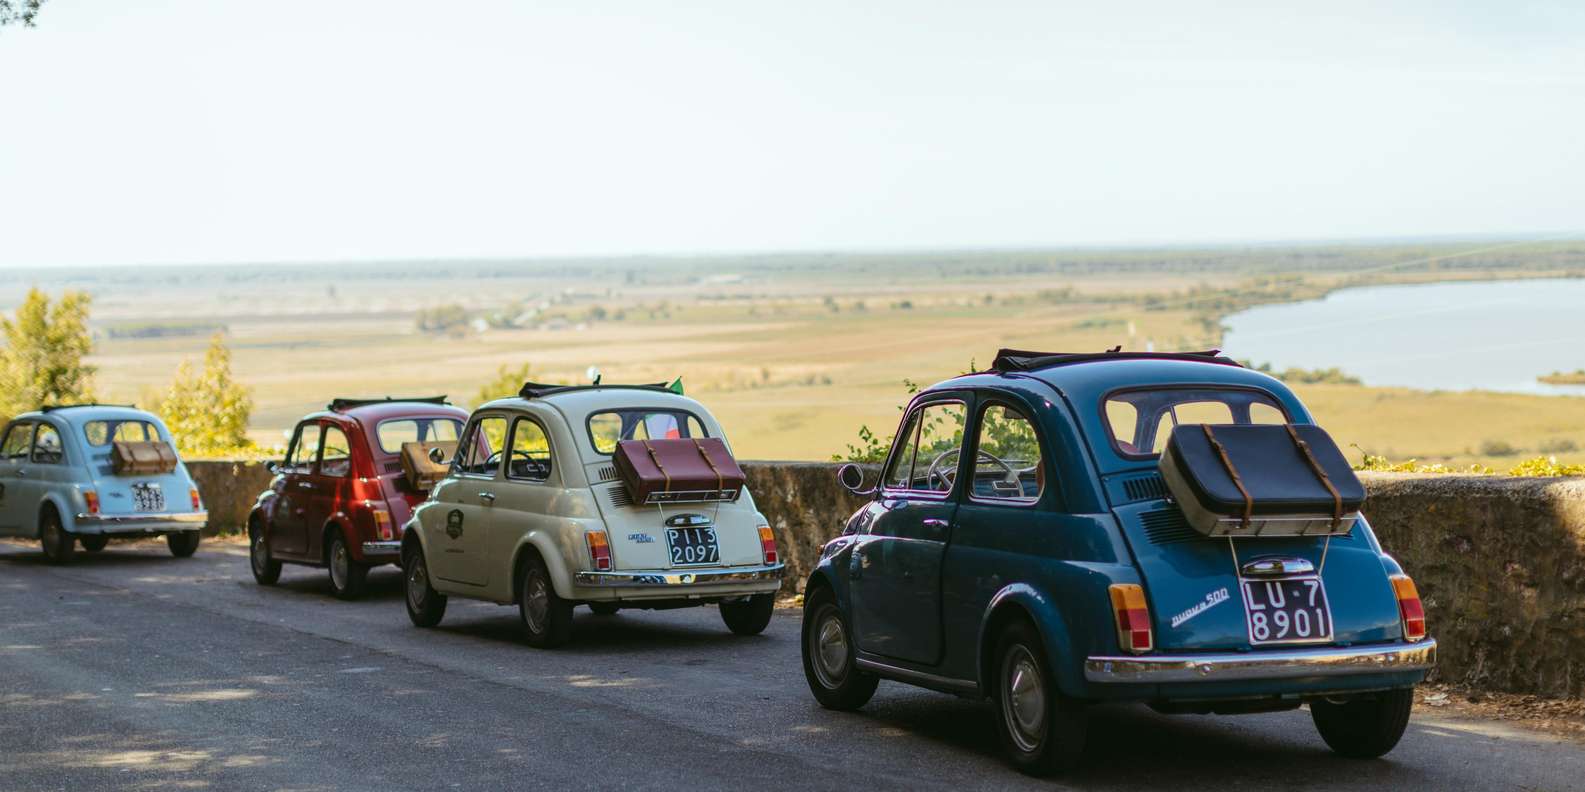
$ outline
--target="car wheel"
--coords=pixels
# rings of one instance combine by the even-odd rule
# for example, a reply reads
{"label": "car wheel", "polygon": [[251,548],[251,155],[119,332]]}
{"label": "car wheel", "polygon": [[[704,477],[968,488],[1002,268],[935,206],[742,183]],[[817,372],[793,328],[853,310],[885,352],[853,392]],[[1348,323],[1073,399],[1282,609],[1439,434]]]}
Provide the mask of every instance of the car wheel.
{"label": "car wheel", "polygon": [[361,597],[365,590],[368,567],[354,560],[340,531],[335,531],[328,552],[328,565],[332,593],[340,599],[351,600]]}
{"label": "car wheel", "polygon": [[543,560],[534,554],[526,560],[521,579],[521,586],[519,599],[520,615],[525,628],[525,639],[530,645],[539,648],[553,648],[564,644],[571,638],[572,604],[557,595],[547,568]]}
{"label": "car wheel", "polygon": [[774,612],[775,602],[775,595],[769,593],[755,595],[739,600],[721,602],[719,606],[720,614],[724,623],[735,635],[746,636],[757,635],[764,631],[769,624]]}
{"label": "car wheel", "polygon": [[1310,703],[1312,719],[1324,741],[1337,753],[1348,758],[1371,759],[1385,755],[1397,745],[1406,729],[1413,706],[1413,690],[1405,688],[1341,701],[1317,700]]}
{"label": "car wheel", "polygon": [[266,586],[274,585],[279,579],[282,569],[282,564],[271,557],[267,539],[263,531],[255,526],[250,526],[250,568],[257,583]]}
{"label": "car wheel", "polygon": [[437,626],[445,614],[447,598],[435,590],[430,581],[422,549],[415,541],[404,554],[405,602],[408,614],[414,625],[425,628]]}
{"label": "car wheel", "polygon": [[1081,757],[1086,735],[1087,715],[1081,703],[1063,697],[1057,689],[1041,640],[1032,625],[1019,620],[1003,630],[997,642],[993,681],[998,727],[1007,755],[1018,770],[1031,775],[1042,776],[1074,768]]}
{"label": "car wheel", "polygon": [[42,549],[49,563],[58,565],[71,562],[75,549],[76,537],[64,529],[59,516],[52,508],[46,508],[40,519],[40,540]]}
{"label": "car wheel", "polygon": [[590,609],[595,615],[604,616],[608,616],[616,614],[620,609],[619,605],[613,602],[592,602],[588,604]]}
{"label": "car wheel", "polygon": [[107,545],[109,540],[107,536],[101,535],[82,535],[78,537],[83,550],[88,553],[97,553],[103,550]]}
{"label": "car wheel", "polygon": [[807,681],[813,695],[822,706],[829,709],[849,711],[859,709],[872,698],[880,680],[876,676],[859,670],[854,663],[854,650],[847,624],[829,588],[819,587],[807,596],[802,625],[802,658]]}
{"label": "car wheel", "polygon": [[201,538],[200,532],[196,530],[186,530],[167,534],[166,538],[169,550],[176,558],[185,558],[193,556],[200,544]]}

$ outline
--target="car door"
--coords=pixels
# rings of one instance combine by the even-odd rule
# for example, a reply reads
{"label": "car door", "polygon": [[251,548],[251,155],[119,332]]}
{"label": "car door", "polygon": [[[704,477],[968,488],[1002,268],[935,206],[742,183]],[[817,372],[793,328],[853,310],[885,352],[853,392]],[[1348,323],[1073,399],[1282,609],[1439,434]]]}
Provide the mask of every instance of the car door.
{"label": "car door", "polygon": [[6,429],[4,437],[0,439],[0,536],[31,536],[33,528],[28,521],[32,511],[26,494],[29,488],[26,478],[34,426],[33,422],[17,421],[11,423]]}
{"label": "car door", "polygon": [[499,489],[502,484],[502,461],[507,440],[508,419],[504,414],[475,415],[465,431],[449,476],[436,487],[432,497],[442,507],[440,520],[426,531],[429,562],[437,578],[447,581],[479,587],[490,585],[491,565],[485,555]]}
{"label": "car door", "polygon": [[316,421],[306,421],[298,426],[283,468],[277,505],[273,514],[270,535],[271,551],[283,556],[304,557],[308,551],[307,541],[308,509],[312,500],[313,483],[311,478],[317,464],[323,429]]}
{"label": "car door", "polygon": [[888,458],[879,499],[871,507],[866,533],[856,544],[850,562],[855,635],[859,648],[870,653],[922,664],[938,663],[942,653],[941,604],[942,562],[957,507],[955,497],[962,461],[963,429],[969,406],[967,394],[949,392],[930,395],[913,406]]}
{"label": "car door", "polygon": [[[350,500],[352,461],[350,446],[344,430],[336,424],[321,424],[321,446],[318,463],[304,478],[309,486],[300,488],[308,496],[303,503],[305,553],[312,558],[323,558],[325,554],[324,526],[343,504]],[[350,536],[347,541],[356,541]]]}

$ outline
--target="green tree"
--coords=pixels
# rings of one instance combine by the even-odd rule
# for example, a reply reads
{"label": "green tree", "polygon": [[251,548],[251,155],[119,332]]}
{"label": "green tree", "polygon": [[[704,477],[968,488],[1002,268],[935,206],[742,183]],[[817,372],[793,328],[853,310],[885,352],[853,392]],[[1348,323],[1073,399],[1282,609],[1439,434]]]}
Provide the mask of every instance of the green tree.
{"label": "green tree", "polygon": [[0,332],[3,336],[4,348],[0,348],[0,414],[13,415],[49,404],[93,401],[92,379],[95,369],[83,362],[93,346],[87,323],[91,298],[87,293],[67,291],[52,305],[49,296],[37,289],[31,289],[13,319],[0,317]]}
{"label": "green tree", "polygon": [[201,371],[195,371],[192,359],[183,359],[170,387],[155,409],[168,426],[182,453],[212,456],[249,450],[253,445],[246,433],[253,406],[251,391],[234,380],[231,369],[231,355],[221,332],[211,338]]}
{"label": "green tree", "polygon": [[489,401],[518,395],[530,375],[530,364],[524,363],[521,367],[513,368],[504,364],[499,368],[495,377],[479,389],[474,401],[475,407]]}
{"label": "green tree", "polygon": [[16,23],[31,27],[40,8],[45,0],[0,0],[0,26]]}

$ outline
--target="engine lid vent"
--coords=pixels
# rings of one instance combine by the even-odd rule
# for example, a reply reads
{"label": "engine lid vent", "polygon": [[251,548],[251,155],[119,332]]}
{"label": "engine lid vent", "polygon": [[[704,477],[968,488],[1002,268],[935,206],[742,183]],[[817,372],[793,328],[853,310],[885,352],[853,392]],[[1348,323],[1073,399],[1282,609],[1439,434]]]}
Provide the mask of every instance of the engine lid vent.
{"label": "engine lid vent", "polygon": [[1164,481],[1159,475],[1150,475],[1142,477],[1127,479],[1122,482],[1125,494],[1131,500],[1144,500],[1166,498],[1168,494]]}
{"label": "engine lid vent", "polygon": [[608,489],[606,494],[609,504],[616,508],[626,508],[632,506],[633,502],[630,494],[625,486],[616,486]]}
{"label": "engine lid vent", "polygon": [[617,480],[618,475],[615,466],[607,465],[598,469],[597,473],[599,483],[602,483]]}
{"label": "engine lid vent", "polygon": [[1169,544],[1195,540],[1204,537],[1187,523],[1180,511],[1176,509],[1165,509],[1146,512],[1140,516],[1147,537],[1154,544]]}

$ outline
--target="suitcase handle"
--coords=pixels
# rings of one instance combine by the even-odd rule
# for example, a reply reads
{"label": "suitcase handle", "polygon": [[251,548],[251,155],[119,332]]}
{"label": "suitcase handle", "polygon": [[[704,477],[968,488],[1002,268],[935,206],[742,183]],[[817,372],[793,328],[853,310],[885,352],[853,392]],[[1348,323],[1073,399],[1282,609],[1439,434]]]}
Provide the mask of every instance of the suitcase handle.
{"label": "suitcase handle", "polygon": [[1315,457],[1307,442],[1300,438],[1292,424],[1285,424],[1286,428],[1295,445],[1321,483],[1331,495],[1334,501],[1334,511],[1331,529],[1334,533],[1342,522],[1343,508],[1341,495]]}
{"label": "suitcase handle", "polygon": [[1235,467],[1226,449],[1221,442],[1216,439],[1209,424],[1200,424],[1203,430],[1208,442],[1217,453],[1230,477],[1244,499],[1244,508],[1241,525],[1241,529],[1247,530],[1252,518],[1253,500]]}

